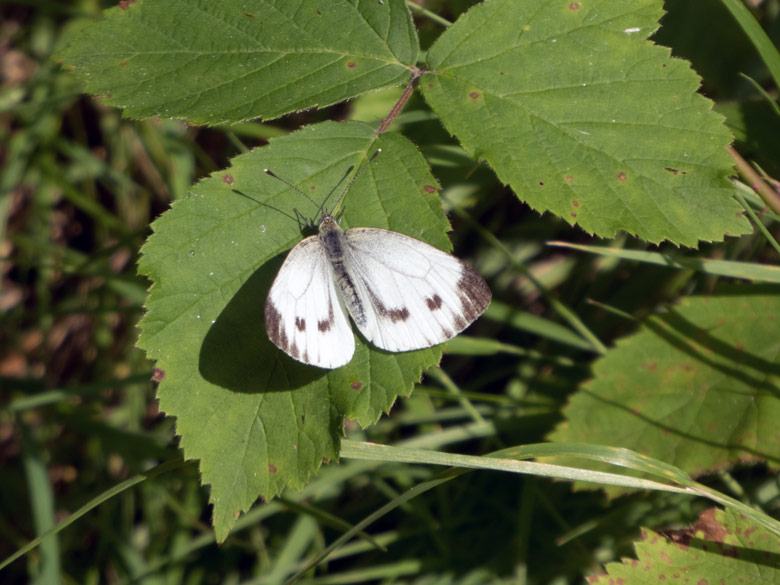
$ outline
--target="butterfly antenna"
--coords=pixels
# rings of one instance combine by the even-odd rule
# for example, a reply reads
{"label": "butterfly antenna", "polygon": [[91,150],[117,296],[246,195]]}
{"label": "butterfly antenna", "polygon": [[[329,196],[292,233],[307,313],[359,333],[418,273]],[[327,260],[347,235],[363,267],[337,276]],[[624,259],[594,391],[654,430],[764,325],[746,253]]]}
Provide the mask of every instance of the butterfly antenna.
{"label": "butterfly antenna", "polygon": [[295,185],[288,181],[280,177],[268,169],[267,168],[263,171],[270,176],[278,180],[294,190],[310,201],[313,205],[319,209],[320,207],[312,198],[301,189]]}
{"label": "butterfly antenna", "polygon": [[336,203],[331,210],[330,214],[338,208],[349,190],[353,184],[357,179],[370,165],[377,157],[381,153],[381,148],[378,148],[373,154],[364,166],[359,169],[345,187],[343,191],[339,197]]}

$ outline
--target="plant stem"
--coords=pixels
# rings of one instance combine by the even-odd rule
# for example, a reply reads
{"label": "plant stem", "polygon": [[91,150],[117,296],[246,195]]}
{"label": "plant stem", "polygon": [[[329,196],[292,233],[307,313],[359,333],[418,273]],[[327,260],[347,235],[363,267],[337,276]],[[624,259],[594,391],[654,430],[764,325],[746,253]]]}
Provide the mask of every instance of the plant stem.
{"label": "plant stem", "polygon": [[410,98],[414,90],[423,71],[415,67],[411,70],[412,74],[411,79],[405,90],[388,115],[381,123],[376,132],[377,135],[384,133],[389,127],[400,112],[406,103]]}

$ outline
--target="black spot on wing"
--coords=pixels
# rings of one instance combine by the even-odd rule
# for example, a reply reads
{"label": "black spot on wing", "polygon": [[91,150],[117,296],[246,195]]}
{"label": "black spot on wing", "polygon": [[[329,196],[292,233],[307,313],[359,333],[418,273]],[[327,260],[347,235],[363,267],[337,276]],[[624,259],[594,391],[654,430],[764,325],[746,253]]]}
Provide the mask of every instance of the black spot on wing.
{"label": "black spot on wing", "polygon": [[302,332],[305,331],[306,327],[306,322],[304,318],[300,317],[296,317],[295,321],[295,325],[298,330]]}
{"label": "black spot on wing", "polygon": [[434,294],[433,298],[426,298],[425,301],[428,309],[432,312],[441,308],[443,302],[441,298],[438,294]]}
{"label": "black spot on wing", "polygon": [[289,350],[288,354],[297,360],[301,359],[300,358],[300,352],[296,343],[294,341],[292,345],[292,346]]}
{"label": "black spot on wing", "polygon": [[409,317],[409,313],[408,308],[404,307],[400,309],[393,309],[387,312],[389,317],[393,323],[400,321],[406,321]]}
{"label": "black spot on wing", "polygon": [[394,309],[388,309],[382,302],[376,294],[365,281],[365,284],[372,304],[378,313],[382,318],[391,320],[394,323],[408,320],[410,315],[409,310],[405,307]]}
{"label": "black spot on wing", "polygon": [[324,320],[319,320],[317,324],[319,332],[324,333],[328,332],[331,329],[335,322],[332,300],[329,303],[329,310],[328,319]]}

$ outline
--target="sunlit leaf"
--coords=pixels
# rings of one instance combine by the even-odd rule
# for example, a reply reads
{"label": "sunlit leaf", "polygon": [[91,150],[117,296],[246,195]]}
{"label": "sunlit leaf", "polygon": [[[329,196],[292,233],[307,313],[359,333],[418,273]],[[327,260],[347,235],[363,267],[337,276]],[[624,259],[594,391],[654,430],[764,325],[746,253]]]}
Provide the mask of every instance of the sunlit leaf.
{"label": "sunlit leaf", "polygon": [[414,65],[418,51],[416,34],[404,1],[366,2],[342,0],[219,0],[140,0],[105,11],[105,20],[74,31],[57,57],[72,68],[85,83],[88,92],[107,96],[106,103],[125,108],[125,115],[140,118],[155,116],[175,117],[208,124],[240,121],[258,117],[273,118],[293,111],[336,103],[368,91],[399,84],[409,77],[409,67]]}
{"label": "sunlit leaf", "polygon": [[177,428],[186,457],[199,459],[203,482],[211,485],[215,529],[222,540],[240,511],[248,509],[259,496],[270,499],[287,487],[301,487],[325,460],[337,457],[345,417],[357,419],[363,425],[372,424],[401,395],[408,395],[424,368],[439,362],[440,348],[391,355],[367,345],[360,338],[353,360],[345,367],[329,371],[295,362],[270,343],[264,329],[264,305],[267,292],[285,253],[301,239],[300,227],[292,215],[295,208],[312,217],[318,210],[297,192],[262,172],[265,167],[297,185],[319,203],[333,190],[340,194],[351,168],[365,164],[368,156],[381,147],[382,153],[359,177],[346,197],[342,226],[384,227],[411,235],[448,250],[448,224],[435,193],[437,185],[417,149],[399,134],[377,137],[370,126],[358,122],[314,125],[233,159],[231,168],[194,185],[190,198],[177,202],[153,224],[154,234],[144,247],[139,269],[153,280],[139,344],[166,374],[158,390],[161,409],[177,418]]}
{"label": "sunlit leaf", "polygon": [[474,6],[438,39],[428,53],[429,74],[422,76],[419,87],[442,121],[472,156],[486,161],[520,198],[539,211],[548,211],[601,237],[612,237],[619,229],[653,242],[665,240],[689,246],[751,231],[725,179],[733,167],[725,149],[732,139],[720,116],[711,111],[711,103],[696,92],[700,80],[685,61],[671,58],[669,50],[646,40],[657,28],[663,4],[656,0],[594,0],[586,2],[564,2],[556,0],[494,0]]}

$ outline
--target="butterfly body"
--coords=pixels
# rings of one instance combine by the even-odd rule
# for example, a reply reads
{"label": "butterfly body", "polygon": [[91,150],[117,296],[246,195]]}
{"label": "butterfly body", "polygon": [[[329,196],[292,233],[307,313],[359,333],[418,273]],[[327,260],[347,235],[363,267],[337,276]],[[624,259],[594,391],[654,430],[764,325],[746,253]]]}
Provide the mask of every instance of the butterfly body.
{"label": "butterfly body", "polygon": [[265,305],[265,322],[269,340],[297,361],[324,368],[337,368],[351,361],[356,346],[348,314],[364,337],[375,346],[391,352],[411,351],[443,343],[461,332],[485,310],[491,299],[491,292],[482,277],[472,268],[455,257],[419,240],[393,231],[377,228],[355,228],[343,230],[331,215],[323,214],[317,235],[306,238],[291,250],[272,285]]}
{"label": "butterfly body", "polygon": [[318,238],[321,243],[332,268],[335,279],[343,300],[351,317],[358,327],[365,325],[366,321],[365,307],[359,295],[352,278],[346,268],[344,254],[345,244],[345,233],[331,215],[325,213],[320,222]]}

